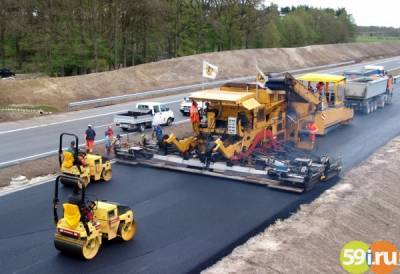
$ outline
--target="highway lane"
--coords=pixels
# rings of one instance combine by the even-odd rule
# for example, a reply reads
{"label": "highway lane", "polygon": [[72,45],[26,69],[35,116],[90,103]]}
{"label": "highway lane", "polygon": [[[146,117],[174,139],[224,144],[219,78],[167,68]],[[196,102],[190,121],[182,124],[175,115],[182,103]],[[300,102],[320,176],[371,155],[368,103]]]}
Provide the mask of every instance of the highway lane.
{"label": "highway lane", "polygon": [[[89,122],[94,125],[99,135],[97,136],[102,136],[107,126],[112,123],[112,118],[115,113],[127,110],[136,104],[136,102],[130,102],[121,104],[85,110],[38,118],[30,120],[6,123],[0,123],[0,139],[3,149],[0,155],[0,168],[19,159],[33,158],[54,153],[58,145],[58,136],[61,131],[77,133],[81,138]],[[186,119],[179,112],[179,102],[188,93],[183,93],[176,95],[164,97],[153,100],[167,103],[172,108],[175,113],[177,122]],[[389,69],[400,68],[400,57],[394,57],[375,61],[367,62],[366,64],[380,64],[384,65]],[[346,69],[350,69],[363,66],[365,64],[356,64],[348,66],[323,70],[323,72],[339,73]]]}
{"label": "highway lane", "polygon": [[[320,184],[311,192],[300,195],[232,181],[182,173],[116,164],[114,168],[114,179],[109,183],[91,184],[87,192],[94,197],[113,200],[130,205],[135,210],[138,223],[138,232],[134,242],[124,243],[118,242],[105,244],[97,258],[89,263],[75,258],[59,254],[54,248],[52,242],[54,230],[51,207],[53,184],[49,183],[14,193],[0,198],[0,262],[2,273],[113,273],[117,272],[132,273],[177,273],[196,272],[208,266],[231,251],[233,247],[241,243],[279,218],[284,218],[297,209],[300,204],[308,202],[319,196],[322,191],[332,186],[335,181]],[[369,116],[356,116],[352,124],[338,128],[326,136],[318,139],[318,152],[341,156],[347,170],[353,167],[382,145],[400,133],[399,119],[400,96],[397,94],[392,105]],[[63,187],[61,193],[66,196],[69,190]]]}

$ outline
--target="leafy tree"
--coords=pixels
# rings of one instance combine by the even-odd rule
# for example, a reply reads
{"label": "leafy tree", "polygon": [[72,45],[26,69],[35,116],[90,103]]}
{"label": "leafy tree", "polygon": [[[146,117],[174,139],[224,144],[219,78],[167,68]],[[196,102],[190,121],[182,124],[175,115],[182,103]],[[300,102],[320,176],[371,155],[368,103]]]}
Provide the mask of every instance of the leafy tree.
{"label": "leafy tree", "polygon": [[357,29],[351,16],[345,9],[319,9],[306,6],[278,8],[275,4],[265,6],[263,0],[83,0],[2,0],[0,7],[0,64],[21,72],[42,71],[58,76],[82,74],[119,68],[162,59],[206,52],[247,48],[280,47],[292,47],[312,44],[335,43],[352,41],[357,33]]}

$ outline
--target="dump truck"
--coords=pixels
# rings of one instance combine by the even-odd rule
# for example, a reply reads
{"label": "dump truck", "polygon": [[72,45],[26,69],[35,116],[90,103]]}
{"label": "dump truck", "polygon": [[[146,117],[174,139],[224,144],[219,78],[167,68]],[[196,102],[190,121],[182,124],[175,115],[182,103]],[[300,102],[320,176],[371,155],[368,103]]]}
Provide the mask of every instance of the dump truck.
{"label": "dump truck", "polygon": [[[278,89],[274,90],[249,83],[228,83],[217,89],[204,90],[191,94],[189,100],[208,102],[201,118],[199,133],[182,138],[178,138],[173,134],[166,135],[161,142],[154,144],[143,142],[139,144],[128,144],[115,149],[117,161],[134,165],[143,165],[230,179],[259,184],[274,188],[298,192],[309,191],[316,183],[328,180],[341,172],[341,161],[327,156],[318,156],[306,153],[287,143],[287,114],[290,110],[287,99],[288,94],[285,89]],[[290,90],[300,98],[315,99],[316,105],[318,98],[310,97],[304,93],[304,89],[297,88]],[[292,137],[289,141],[298,143],[307,142],[307,140]],[[310,119],[314,118],[313,108],[307,108],[307,114]],[[291,134],[300,134],[295,131]]]}
{"label": "dump truck", "polygon": [[383,66],[365,66],[362,70],[350,71],[345,71],[343,75],[347,78],[345,93],[345,105],[352,108],[361,113],[365,114],[369,114],[376,111],[378,108],[382,108],[391,103],[394,89],[394,80],[393,76],[387,74]]}

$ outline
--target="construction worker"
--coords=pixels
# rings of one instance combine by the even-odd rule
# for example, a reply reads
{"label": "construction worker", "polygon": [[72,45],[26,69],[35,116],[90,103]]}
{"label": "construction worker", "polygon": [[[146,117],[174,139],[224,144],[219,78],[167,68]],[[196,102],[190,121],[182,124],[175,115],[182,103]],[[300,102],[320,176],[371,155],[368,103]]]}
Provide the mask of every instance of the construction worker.
{"label": "construction worker", "polygon": [[106,129],[105,135],[110,137],[110,138],[112,141],[114,137],[113,136],[114,132],[113,131],[112,126],[108,126],[107,131]]}
{"label": "construction worker", "polygon": [[322,94],[324,90],[324,84],[323,82],[319,82],[318,84],[317,82],[316,88],[318,93],[322,95]]}
{"label": "construction worker", "polygon": [[105,144],[106,156],[109,157],[110,157],[113,141],[114,137],[113,135],[113,131],[111,126],[109,126],[107,130],[105,132]]}
{"label": "construction worker", "polygon": [[308,122],[307,128],[309,131],[309,139],[312,144],[314,144],[316,137],[316,133],[318,130],[317,126],[316,126],[315,122],[310,122],[309,124]]}
{"label": "construction worker", "polygon": [[106,156],[109,157],[110,157],[111,153],[112,146],[113,140],[112,134],[110,138],[110,135],[106,134],[105,137],[105,148]]}
{"label": "construction worker", "polygon": [[66,151],[67,151],[73,155],[74,157],[75,153],[75,141],[71,141],[70,145],[71,146],[67,148]]}
{"label": "construction worker", "polygon": [[90,124],[89,124],[87,129],[85,133],[86,146],[87,150],[88,153],[92,153],[94,148],[94,142],[96,134],[96,132],[92,129],[92,125]]}
{"label": "construction worker", "polygon": [[190,111],[190,117],[192,124],[193,130],[197,136],[199,133],[200,117],[198,107],[196,102],[194,101],[193,100],[192,105]]}
{"label": "construction worker", "polygon": [[160,125],[157,125],[153,127],[153,132],[152,137],[156,139],[159,144],[162,142],[163,136],[163,131]]}
{"label": "construction worker", "polygon": [[74,165],[75,155],[75,141],[71,141],[70,145],[63,153],[63,160],[62,164],[63,168],[69,168],[73,166]]}

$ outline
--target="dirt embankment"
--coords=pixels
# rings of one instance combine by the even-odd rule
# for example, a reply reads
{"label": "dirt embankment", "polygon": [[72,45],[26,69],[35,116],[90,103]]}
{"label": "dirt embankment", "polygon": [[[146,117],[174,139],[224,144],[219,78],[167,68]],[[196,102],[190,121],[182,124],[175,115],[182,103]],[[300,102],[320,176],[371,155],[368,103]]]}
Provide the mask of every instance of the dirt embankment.
{"label": "dirt embankment", "polygon": [[[9,185],[12,177],[20,175],[26,176],[29,179],[40,176],[51,174],[55,174],[59,172],[58,156],[51,156],[36,160],[24,162],[20,164],[5,168],[0,169],[0,188]],[[190,123],[183,123],[164,128],[163,127],[164,134],[169,134],[173,132],[178,137],[186,136],[192,132],[191,125]],[[143,134],[133,133],[129,133],[129,143],[137,143],[141,138]],[[105,154],[104,144],[96,144],[94,152],[101,155]],[[152,138],[152,134],[150,130],[145,133],[148,138]],[[123,142],[127,142],[127,137],[123,135]]]}
{"label": "dirt embankment", "polygon": [[89,75],[60,78],[44,78],[8,81],[0,81],[0,105],[19,104],[48,105],[64,111],[68,102],[87,99],[132,93],[145,90],[197,83],[201,81],[202,60],[207,60],[219,66],[219,73],[218,78],[224,78],[248,75],[254,75],[256,63],[262,70],[274,72],[353,60],[362,60],[400,55],[400,42],[386,42],[384,43],[369,43],[365,44],[359,43],[346,44],[318,45],[296,48],[250,49],[201,54],[145,64],[109,72],[89,74]]}
{"label": "dirt embankment", "polygon": [[206,274],[235,273],[345,273],[339,264],[339,257],[340,251],[345,243],[352,240],[360,240],[370,244],[378,240],[387,240],[399,247],[400,211],[400,189],[399,185],[400,171],[400,136],[382,148],[359,166],[348,172],[339,184],[327,191],[311,204],[302,206],[300,210],[293,216],[283,221],[278,221],[260,234],[252,238],[242,246],[238,247],[229,255],[213,266],[202,272]]}

